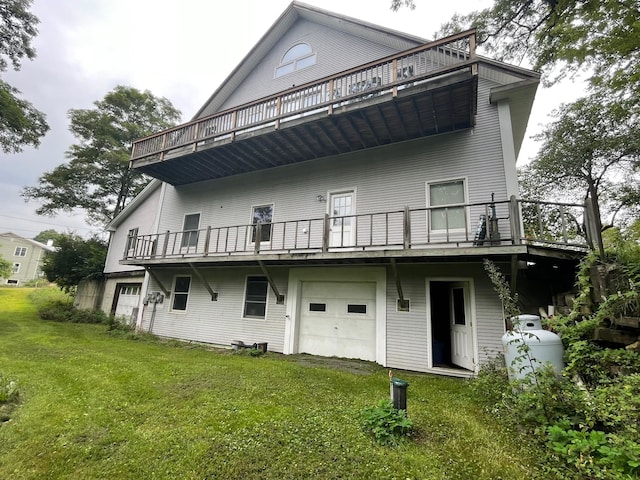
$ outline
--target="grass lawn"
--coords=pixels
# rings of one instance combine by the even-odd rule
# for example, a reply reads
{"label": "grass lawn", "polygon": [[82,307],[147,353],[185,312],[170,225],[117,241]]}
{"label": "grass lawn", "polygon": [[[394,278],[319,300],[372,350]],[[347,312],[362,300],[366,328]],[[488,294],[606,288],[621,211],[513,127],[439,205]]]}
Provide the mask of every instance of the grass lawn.
{"label": "grass lawn", "polygon": [[54,323],[38,320],[27,289],[0,289],[0,374],[18,382],[21,403],[11,414],[11,420],[0,425],[0,479],[115,479],[128,478],[243,479],[263,478],[284,479],[522,479],[539,477],[535,453],[520,438],[507,431],[474,404],[466,381],[404,372],[396,374],[409,382],[407,410],[417,429],[413,439],[398,447],[380,447],[360,427],[359,412],[389,395],[387,369],[365,362],[343,362],[271,353],[257,358],[183,344],[142,341],[106,334],[106,326]]}

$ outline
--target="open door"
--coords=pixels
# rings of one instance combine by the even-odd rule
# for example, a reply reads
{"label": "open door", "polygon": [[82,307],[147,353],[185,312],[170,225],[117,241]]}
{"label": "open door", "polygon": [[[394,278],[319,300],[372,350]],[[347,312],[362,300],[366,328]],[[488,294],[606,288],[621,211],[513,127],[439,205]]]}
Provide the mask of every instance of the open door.
{"label": "open door", "polygon": [[474,366],[473,345],[473,337],[470,310],[469,291],[467,282],[451,282],[449,285],[449,305],[451,341],[451,363],[469,370],[473,370]]}

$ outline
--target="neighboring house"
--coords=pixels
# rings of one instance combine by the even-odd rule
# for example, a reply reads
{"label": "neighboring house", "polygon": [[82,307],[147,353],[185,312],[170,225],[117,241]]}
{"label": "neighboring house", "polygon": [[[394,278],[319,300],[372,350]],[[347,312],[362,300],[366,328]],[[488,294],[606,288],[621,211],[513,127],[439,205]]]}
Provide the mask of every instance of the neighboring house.
{"label": "neighboring house", "polygon": [[0,255],[12,264],[12,273],[10,277],[0,279],[0,283],[11,285],[19,285],[30,281],[43,279],[44,275],[41,269],[45,254],[56,250],[51,244],[47,245],[31,239],[25,238],[10,232],[0,234]]}
{"label": "neighboring house", "polygon": [[[495,260],[533,311],[550,303],[553,294],[570,289],[573,268],[588,246],[572,225],[588,221],[581,207],[530,202],[519,198],[515,164],[539,80],[538,73],[476,56],[474,31],[432,42],[299,3],[293,2],[190,122],[134,142],[131,167],[156,178],[148,190],[114,220],[107,268],[112,287],[139,284],[142,298],[136,326],[162,336],[225,345],[238,341],[267,344],[270,351],[359,358],[396,368],[463,376],[475,373],[480,363],[500,351],[504,327],[501,304],[483,268],[483,258]],[[129,275],[146,271],[145,279]]]}

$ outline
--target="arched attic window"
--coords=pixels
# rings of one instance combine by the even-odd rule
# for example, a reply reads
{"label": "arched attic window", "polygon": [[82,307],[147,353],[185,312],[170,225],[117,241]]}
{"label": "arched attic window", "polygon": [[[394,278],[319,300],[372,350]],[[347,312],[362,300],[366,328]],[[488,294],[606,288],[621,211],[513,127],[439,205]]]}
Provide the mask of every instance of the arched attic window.
{"label": "arched attic window", "polygon": [[275,78],[277,78],[301,69],[314,65],[316,62],[316,55],[312,50],[311,46],[305,43],[298,43],[289,49],[284,55],[279,66],[275,70]]}

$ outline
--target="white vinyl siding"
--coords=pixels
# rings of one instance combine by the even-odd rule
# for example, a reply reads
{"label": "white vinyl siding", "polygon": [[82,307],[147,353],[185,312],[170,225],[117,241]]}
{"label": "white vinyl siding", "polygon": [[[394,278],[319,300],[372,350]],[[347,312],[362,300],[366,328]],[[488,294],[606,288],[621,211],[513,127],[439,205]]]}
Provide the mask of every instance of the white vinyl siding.
{"label": "white vinyl siding", "polygon": [[[464,178],[467,194],[466,203],[491,202],[491,193],[495,193],[496,200],[506,200],[506,183],[501,155],[500,133],[496,108],[488,102],[488,82],[480,80],[477,125],[473,130],[466,130],[340,156],[336,158],[329,157],[290,166],[177,187],[167,186],[159,231],[180,231],[183,226],[183,217],[186,212],[201,212],[200,228],[242,225],[251,224],[249,213],[252,206],[272,204],[277,205],[277,222],[307,219],[322,219],[327,210],[328,193],[357,188],[357,214],[403,210],[406,205],[415,210],[427,207],[425,184],[435,181]],[[427,236],[426,213],[421,212],[412,218],[412,234]],[[468,212],[471,239],[480,215],[484,213],[484,207],[475,207]],[[368,241],[369,233],[362,224],[358,226],[358,243]],[[272,243],[282,232],[282,224],[272,226]],[[402,243],[402,230],[398,229],[392,233],[391,240]],[[504,239],[508,237],[508,221],[500,221]],[[326,201],[318,201],[318,195],[323,195]],[[300,225],[298,239],[303,233]],[[291,224],[287,233],[292,234]]]}
{"label": "white vinyl siding", "polygon": [[[218,301],[212,301],[211,296],[204,285],[193,275],[191,280],[187,315],[178,315],[170,312],[168,301],[157,305],[152,331],[159,336],[204,342],[229,347],[232,341],[239,340],[250,344],[267,342],[269,351],[282,352],[285,322],[285,305],[277,304],[274,294],[269,287],[267,294],[266,318],[243,318],[243,310],[246,280],[247,275],[262,276],[259,269],[231,268],[225,269],[200,270],[209,284],[218,294]],[[287,288],[288,268],[270,267],[270,274],[280,293],[286,296]],[[163,272],[159,271],[158,276],[165,286],[171,285],[173,275],[189,275],[189,270]],[[153,310],[146,308],[141,326],[143,330],[147,331]],[[148,291],[161,291],[160,286],[151,278]]]}
{"label": "white vinyl siding", "polygon": [[504,333],[501,305],[483,268],[481,263],[452,265],[444,264],[414,265],[401,267],[399,273],[402,279],[403,294],[411,299],[411,312],[398,312],[395,307],[397,292],[393,278],[388,278],[387,287],[387,366],[395,368],[423,371],[427,370],[428,355],[433,351],[428,347],[427,328],[426,278],[437,280],[442,278],[465,277],[472,278],[475,301],[475,309],[477,355],[480,364],[498,354],[502,350],[501,338]]}
{"label": "white vinyl siding", "polygon": [[[140,236],[156,233],[155,225],[156,215],[159,207],[160,193],[162,189],[158,187],[133,211],[118,226],[116,231],[111,234],[104,272],[109,273],[127,271],[143,270],[142,267],[127,265],[120,265],[119,263],[128,247],[128,234],[130,230],[137,228]],[[148,236],[147,240],[152,240]]]}
{"label": "white vinyl siding", "polygon": [[[395,46],[378,44],[366,39],[335,30],[300,19],[290,29],[269,51],[262,60],[251,71],[250,76],[244,79],[226,99],[214,100],[203,111],[199,116],[204,116],[278,92],[288,89],[293,85],[300,85],[398,52],[419,45],[408,40],[387,36],[387,40]],[[302,68],[282,76],[274,78],[274,67],[279,65],[282,60],[283,53],[293,45],[302,41],[312,47],[316,60],[312,68]]]}

